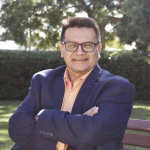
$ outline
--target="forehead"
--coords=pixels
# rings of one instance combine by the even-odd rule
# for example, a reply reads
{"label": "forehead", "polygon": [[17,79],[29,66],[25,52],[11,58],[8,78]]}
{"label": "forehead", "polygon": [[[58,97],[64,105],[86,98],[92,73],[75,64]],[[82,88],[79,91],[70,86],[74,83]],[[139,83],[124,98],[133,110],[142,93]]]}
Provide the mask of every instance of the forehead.
{"label": "forehead", "polygon": [[80,43],[89,41],[93,42],[97,42],[95,30],[92,28],[88,28],[84,27],[82,28],[74,27],[72,28],[67,28],[66,32],[65,30],[64,40],[67,41],[71,41],[78,42]]}

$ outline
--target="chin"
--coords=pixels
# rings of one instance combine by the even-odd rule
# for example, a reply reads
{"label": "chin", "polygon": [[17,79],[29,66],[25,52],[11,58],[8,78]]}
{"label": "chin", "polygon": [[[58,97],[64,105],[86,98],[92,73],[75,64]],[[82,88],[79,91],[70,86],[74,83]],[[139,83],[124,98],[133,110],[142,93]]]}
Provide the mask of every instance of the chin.
{"label": "chin", "polygon": [[89,68],[80,68],[82,69],[78,68],[72,69],[75,71],[73,72],[82,73],[87,73],[89,70]]}

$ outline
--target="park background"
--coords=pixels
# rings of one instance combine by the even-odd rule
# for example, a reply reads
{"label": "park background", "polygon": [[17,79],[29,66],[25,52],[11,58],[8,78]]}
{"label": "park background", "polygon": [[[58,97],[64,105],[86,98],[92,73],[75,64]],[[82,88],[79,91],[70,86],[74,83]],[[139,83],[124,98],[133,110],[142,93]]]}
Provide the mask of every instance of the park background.
{"label": "park background", "polygon": [[[104,69],[108,70],[113,74],[123,76],[136,86],[136,95],[133,104],[133,111],[131,115],[131,118],[150,120],[150,50],[150,0],[68,0],[0,0],[0,80],[0,150],[8,150],[14,145],[13,141],[9,138],[8,131],[8,122],[9,118],[15,111],[18,105],[21,103],[28,93],[28,89],[30,86],[31,79],[34,73],[46,69],[52,69],[65,64],[62,58],[60,58],[60,52],[58,48],[58,44],[60,40],[61,24],[62,20],[64,20],[69,16],[80,16],[91,17],[97,21],[102,35],[102,41],[103,49],[101,53],[101,58],[98,63]],[[149,148],[136,148],[140,150],[146,150]]]}

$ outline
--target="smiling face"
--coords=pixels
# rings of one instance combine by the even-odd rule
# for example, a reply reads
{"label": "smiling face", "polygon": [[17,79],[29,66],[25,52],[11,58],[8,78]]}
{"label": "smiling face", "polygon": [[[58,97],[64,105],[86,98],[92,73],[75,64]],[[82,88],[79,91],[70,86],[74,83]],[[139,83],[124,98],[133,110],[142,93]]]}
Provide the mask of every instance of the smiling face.
{"label": "smiling face", "polygon": [[[101,45],[99,45],[95,46],[95,48],[93,52],[84,52],[81,47],[81,44],[76,51],[72,52],[66,50],[64,45],[60,43],[59,45],[61,52],[61,57],[63,57],[65,61],[68,68],[68,71],[70,75],[72,74],[76,74],[79,76],[81,76],[85,74],[95,67],[96,63],[97,65],[98,60],[100,57]],[[98,42],[96,38],[96,34],[94,29],[93,28],[89,28],[83,27],[84,28],[72,27],[74,28],[69,28],[65,31],[64,42],[75,42],[79,43],[90,42],[96,43]]]}

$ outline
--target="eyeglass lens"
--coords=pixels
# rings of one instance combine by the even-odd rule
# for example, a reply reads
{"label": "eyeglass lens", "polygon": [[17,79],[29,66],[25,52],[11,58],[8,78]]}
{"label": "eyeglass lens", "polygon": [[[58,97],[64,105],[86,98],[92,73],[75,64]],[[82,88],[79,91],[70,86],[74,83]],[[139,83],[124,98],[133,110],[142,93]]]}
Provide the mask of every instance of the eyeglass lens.
{"label": "eyeglass lens", "polygon": [[[77,49],[80,44],[71,42],[67,42],[66,44],[65,42],[66,48],[68,51],[73,51],[77,50]],[[83,50],[86,51],[93,51],[95,46],[94,45],[93,43],[82,43],[81,45]]]}

